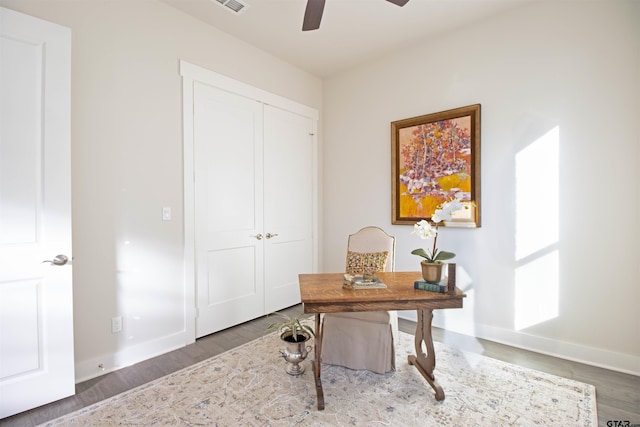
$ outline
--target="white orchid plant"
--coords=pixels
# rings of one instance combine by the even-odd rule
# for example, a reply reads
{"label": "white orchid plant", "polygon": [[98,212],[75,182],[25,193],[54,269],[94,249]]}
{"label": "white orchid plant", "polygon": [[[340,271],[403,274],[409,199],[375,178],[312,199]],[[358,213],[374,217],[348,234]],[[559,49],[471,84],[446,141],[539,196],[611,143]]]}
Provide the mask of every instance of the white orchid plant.
{"label": "white orchid plant", "polygon": [[455,199],[443,202],[435,211],[431,218],[431,222],[426,220],[422,220],[415,224],[412,234],[416,234],[422,239],[428,239],[433,237],[433,246],[430,251],[426,251],[422,248],[415,249],[410,253],[424,258],[429,263],[438,263],[456,257],[454,252],[441,251],[436,247],[437,241],[439,224],[443,221],[450,221],[454,212],[464,208],[458,196]]}

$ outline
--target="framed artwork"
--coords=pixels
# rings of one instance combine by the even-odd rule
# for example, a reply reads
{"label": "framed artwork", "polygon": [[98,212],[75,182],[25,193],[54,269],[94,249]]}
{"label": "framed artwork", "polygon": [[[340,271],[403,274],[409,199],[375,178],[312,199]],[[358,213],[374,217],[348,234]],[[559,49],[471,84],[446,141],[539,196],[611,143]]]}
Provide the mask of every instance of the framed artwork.
{"label": "framed artwork", "polygon": [[462,200],[464,209],[455,213],[451,221],[444,222],[444,226],[480,227],[480,104],[464,107],[397,121],[391,123],[392,163],[392,224],[413,224],[423,219],[430,220],[436,208],[443,202],[458,197]]}

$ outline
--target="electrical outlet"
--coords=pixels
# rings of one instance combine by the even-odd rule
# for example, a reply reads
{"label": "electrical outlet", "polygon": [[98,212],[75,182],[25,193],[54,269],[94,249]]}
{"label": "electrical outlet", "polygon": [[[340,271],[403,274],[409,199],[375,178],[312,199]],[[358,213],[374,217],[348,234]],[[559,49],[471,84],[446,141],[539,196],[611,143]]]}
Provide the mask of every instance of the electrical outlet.
{"label": "electrical outlet", "polygon": [[111,325],[112,333],[118,333],[122,331],[123,324],[122,321],[122,317],[120,316],[116,316],[118,317],[113,317],[111,320]]}

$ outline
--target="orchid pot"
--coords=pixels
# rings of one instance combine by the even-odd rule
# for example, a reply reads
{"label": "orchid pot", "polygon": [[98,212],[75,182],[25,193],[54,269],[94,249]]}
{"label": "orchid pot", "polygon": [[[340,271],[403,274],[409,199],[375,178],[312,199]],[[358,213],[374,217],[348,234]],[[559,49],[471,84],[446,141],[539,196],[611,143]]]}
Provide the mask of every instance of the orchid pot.
{"label": "orchid pot", "polygon": [[431,263],[426,261],[422,261],[421,264],[422,276],[425,281],[429,283],[439,283],[442,279],[443,268],[447,264],[443,263]]}

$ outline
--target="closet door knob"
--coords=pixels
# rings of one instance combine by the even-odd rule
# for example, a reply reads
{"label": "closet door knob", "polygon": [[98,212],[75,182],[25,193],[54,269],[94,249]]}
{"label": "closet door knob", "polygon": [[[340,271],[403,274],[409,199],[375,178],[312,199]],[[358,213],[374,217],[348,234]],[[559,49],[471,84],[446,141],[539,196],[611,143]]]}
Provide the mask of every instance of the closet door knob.
{"label": "closet door knob", "polygon": [[263,237],[263,235],[261,234],[256,234],[258,235],[254,235],[250,237],[254,237],[258,240],[261,240]]}
{"label": "closet door knob", "polygon": [[270,238],[278,236],[278,234],[277,233],[271,234],[272,233],[267,233],[265,237],[268,239],[270,239]]}
{"label": "closet door knob", "polygon": [[44,263],[49,263],[53,265],[60,266],[65,265],[68,261],[68,257],[65,255],[60,254],[56,256],[53,260],[46,260],[41,262]]}

